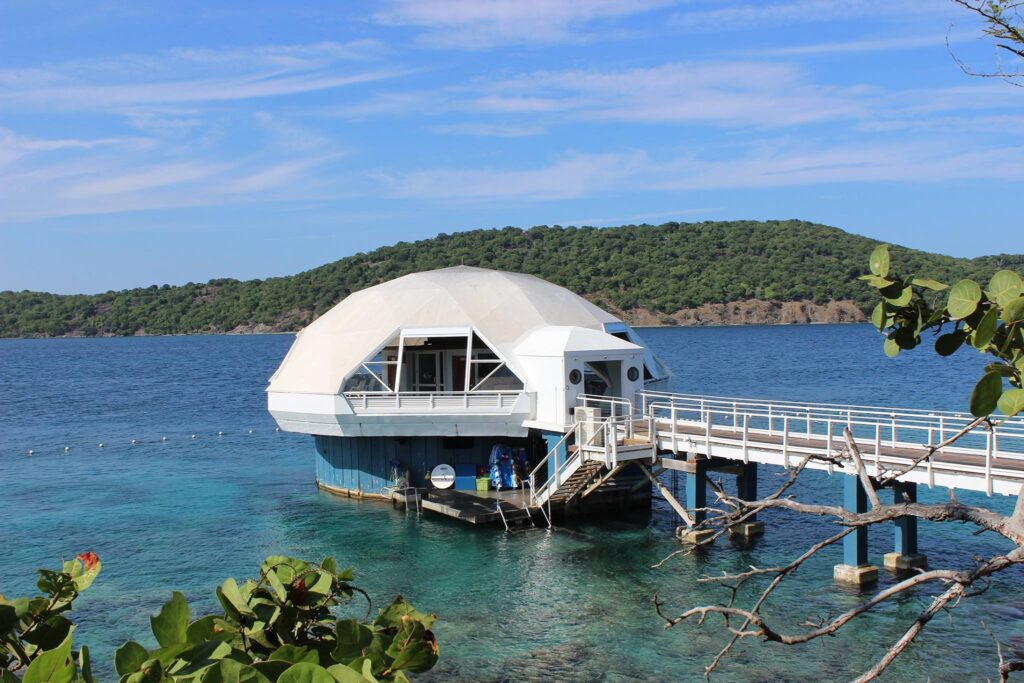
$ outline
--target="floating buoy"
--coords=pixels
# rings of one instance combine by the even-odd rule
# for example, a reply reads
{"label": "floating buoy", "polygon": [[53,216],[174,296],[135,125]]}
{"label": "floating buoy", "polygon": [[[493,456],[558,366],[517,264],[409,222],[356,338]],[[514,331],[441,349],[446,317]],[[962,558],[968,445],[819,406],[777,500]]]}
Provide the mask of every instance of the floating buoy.
{"label": "floating buoy", "polygon": [[253,430],[251,429],[249,429],[248,432],[249,435],[253,434]]}
{"label": "floating buoy", "polygon": [[197,435],[196,434],[192,434],[191,437],[192,439],[196,439],[197,437]]}
{"label": "floating buoy", "polygon": [[28,456],[30,456],[31,457],[34,453],[34,451],[30,449],[29,451],[28,449]]}
{"label": "floating buoy", "polygon": [[219,431],[217,434],[218,437],[221,437],[223,434],[223,432]]}
{"label": "floating buoy", "polygon": [[131,439],[131,444],[133,447],[136,443],[136,439]]}
{"label": "floating buoy", "polygon": [[65,446],[64,448],[64,452],[67,453],[70,451],[70,447],[69,446]]}
{"label": "floating buoy", "polygon": [[104,446],[104,444],[103,443],[99,443],[98,446],[99,448],[103,448]]}
{"label": "floating buoy", "polygon": [[165,436],[163,436],[161,440],[162,442],[166,442],[167,441],[167,437]]}
{"label": "floating buoy", "polygon": [[280,428],[279,427],[275,427],[275,432],[279,432],[280,430]]}

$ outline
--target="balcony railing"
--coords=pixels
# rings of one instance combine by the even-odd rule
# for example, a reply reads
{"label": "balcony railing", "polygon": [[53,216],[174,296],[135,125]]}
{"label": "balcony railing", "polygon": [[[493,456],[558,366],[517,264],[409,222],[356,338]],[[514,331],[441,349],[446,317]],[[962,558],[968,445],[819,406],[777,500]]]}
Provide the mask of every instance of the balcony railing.
{"label": "balcony railing", "polygon": [[438,415],[445,414],[469,414],[502,415],[511,414],[517,402],[526,393],[522,391],[474,391],[470,392],[345,392],[344,396],[356,415],[371,414]]}

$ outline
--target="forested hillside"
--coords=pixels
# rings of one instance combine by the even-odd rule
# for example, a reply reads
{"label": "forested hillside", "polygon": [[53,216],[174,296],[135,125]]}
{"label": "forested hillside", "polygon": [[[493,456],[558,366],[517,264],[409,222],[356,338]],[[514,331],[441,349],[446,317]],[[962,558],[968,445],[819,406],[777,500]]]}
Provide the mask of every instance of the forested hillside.
{"label": "forested hillside", "polygon": [[[868,254],[878,242],[830,227],[794,220],[713,222],[595,228],[538,227],[462,232],[360,253],[293,276],[250,281],[214,280],[204,284],[167,285],[90,295],[59,295],[29,292],[0,292],[0,336],[121,335],[299,329],[352,292],[407,273],[461,264],[532,273],[570,289],[611,310],[629,315],[642,311],[644,320],[672,324],[688,321],[689,311],[703,305],[756,300],[763,302],[849,302],[863,310],[872,300],[872,294],[856,277],[865,272]],[[895,247],[892,259],[897,268],[948,281],[969,276],[983,280],[1000,268],[1024,269],[1024,254],[962,259]]]}

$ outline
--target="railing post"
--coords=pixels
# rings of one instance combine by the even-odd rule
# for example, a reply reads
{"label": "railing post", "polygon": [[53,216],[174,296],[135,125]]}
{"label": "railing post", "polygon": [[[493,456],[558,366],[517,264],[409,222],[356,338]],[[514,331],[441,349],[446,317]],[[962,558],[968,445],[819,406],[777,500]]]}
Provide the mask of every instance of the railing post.
{"label": "railing post", "polygon": [[806,414],[806,424],[807,438],[810,439],[812,432],[811,410],[811,406],[805,406]]}
{"label": "railing post", "polygon": [[768,432],[769,436],[773,435],[773,407],[771,403],[769,403],[768,408]]}
{"label": "railing post", "polygon": [[710,459],[711,457],[711,427],[710,414],[707,414],[708,419],[705,424],[706,453],[707,458]]}
{"label": "railing post", "polygon": [[675,402],[673,401],[671,405],[671,424],[672,434],[671,449],[674,455],[678,454],[677,433],[677,407]]}
{"label": "railing post", "polygon": [[880,455],[881,437],[880,433],[881,427],[881,423],[876,423],[875,448],[874,456],[876,469],[875,475],[879,477],[880,471]]}
{"label": "railing post", "polygon": [[828,463],[828,471],[830,475],[833,473],[833,462],[831,458],[831,454],[833,437],[833,422],[831,418],[826,421],[826,455],[829,456]]}
{"label": "railing post", "polygon": [[789,416],[784,414],[783,419],[783,456],[785,468],[790,469],[790,463],[788,449],[788,441],[789,433],[788,426]]}
{"label": "railing post", "polygon": [[988,497],[993,495],[992,471],[993,445],[993,432],[990,430],[986,432],[986,452],[985,469],[986,489]]}
{"label": "railing post", "polygon": [[748,416],[745,412],[743,415],[742,432],[742,448],[743,460],[745,464],[749,464],[748,443]]}
{"label": "railing post", "polygon": [[897,433],[896,416],[894,412],[891,416],[891,422],[892,426],[891,433],[891,442],[893,447],[897,446],[896,445],[897,439]]}

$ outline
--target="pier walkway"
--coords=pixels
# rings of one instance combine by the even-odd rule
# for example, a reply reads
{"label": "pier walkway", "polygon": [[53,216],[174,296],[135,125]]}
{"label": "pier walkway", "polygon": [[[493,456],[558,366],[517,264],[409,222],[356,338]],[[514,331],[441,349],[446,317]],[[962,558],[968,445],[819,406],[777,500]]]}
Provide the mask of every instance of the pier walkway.
{"label": "pier walkway", "polygon": [[[636,406],[625,400],[591,396],[579,397],[582,417],[531,474],[533,506],[545,505],[550,499],[585,495],[601,480],[631,462],[650,468],[694,472],[699,461],[730,461],[740,464],[760,463],[789,468],[807,456],[836,456],[844,447],[843,429],[850,428],[871,476],[904,469],[926,454],[929,445],[937,450],[899,478],[903,482],[1015,496],[1024,482],[1024,418],[993,419],[994,426],[981,425],[951,444],[945,444],[974,420],[969,414],[927,410],[761,400],[642,391]],[[581,485],[575,474],[589,462],[600,462],[604,467]],[[809,462],[808,468],[850,474],[822,458]],[[566,447],[571,435],[578,448]]]}

